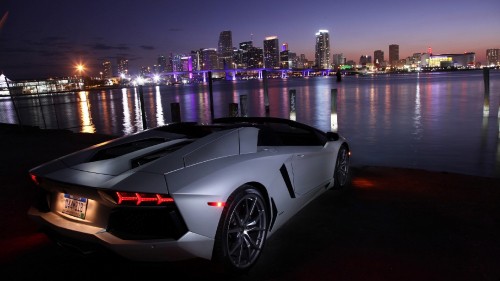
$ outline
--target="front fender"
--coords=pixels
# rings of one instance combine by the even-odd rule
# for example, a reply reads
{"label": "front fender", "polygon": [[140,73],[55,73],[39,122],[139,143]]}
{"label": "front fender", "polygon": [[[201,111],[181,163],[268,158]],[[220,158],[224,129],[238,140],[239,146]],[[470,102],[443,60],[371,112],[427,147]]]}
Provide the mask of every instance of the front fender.
{"label": "front fender", "polygon": [[[257,182],[268,189],[281,189],[286,193],[287,191],[284,181],[276,178],[281,177],[280,168],[288,159],[288,155],[275,155],[270,152],[233,156],[215,160],[193,166],[165,175],[168,188],[171,195],[174,199],[181,214],[189,230],[208,237],[214,238],[223,208],[210,206],[207,202],[226,202],[233,191],[243,184],[251,182]],[[282,183],[280,187],[276,182]],[[270,190],[269,193],[277,193]]]}

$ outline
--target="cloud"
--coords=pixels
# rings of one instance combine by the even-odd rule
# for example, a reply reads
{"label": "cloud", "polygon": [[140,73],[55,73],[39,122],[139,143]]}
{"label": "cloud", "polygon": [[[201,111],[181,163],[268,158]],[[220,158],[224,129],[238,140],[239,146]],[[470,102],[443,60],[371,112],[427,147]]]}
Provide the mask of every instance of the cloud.
{"label": "cloud", "polygon": [[121,44],[117,46],[112,46],[101,43],[97,43],[91,46],[91,48],[95,50],[130,50],[128,49],[130,48],[123,44]]}
{"label": "cloud", "polygon": [[146,50],[153,50],[156,48],[154,46],[142,45],[139,47]]}

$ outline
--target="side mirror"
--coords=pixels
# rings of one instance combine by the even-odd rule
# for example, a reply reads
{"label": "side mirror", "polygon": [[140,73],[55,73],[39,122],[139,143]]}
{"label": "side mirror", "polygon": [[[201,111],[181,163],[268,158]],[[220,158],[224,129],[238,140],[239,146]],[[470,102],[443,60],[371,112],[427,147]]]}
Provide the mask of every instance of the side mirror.
{"label": "side mirror", "polygon": [[340,139],[340,137],[338,133],[334,132],[327,132],[326,135],[329,141],[336,141]]}

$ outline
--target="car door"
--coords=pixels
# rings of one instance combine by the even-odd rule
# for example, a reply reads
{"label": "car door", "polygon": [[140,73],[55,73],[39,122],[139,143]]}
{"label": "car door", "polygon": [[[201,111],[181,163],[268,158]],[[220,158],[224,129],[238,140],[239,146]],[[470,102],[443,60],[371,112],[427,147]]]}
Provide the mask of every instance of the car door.
{"label": "car door", "polygon": [[323,146],[301,146],[299,151],[294,154],[292,158],[293,180],[294,189],[296,194],[299,195],[305,194],[317,188],[326,185],[331,180],[332,176],[330,165],[328,165],[329,158],[332,157],[324,148]]}
{"label": "car door", "polygon": [[283,140],[283,143],[292,154],[292,166],[294,191],[298,195],[304,194],[324,185],[330,181],[333,175],[331,171],[331,165],[329,165],[332,156],[328,149],[325,148],[326,138],[319,133],[313,130],[309,130],[304,128],[290,127],[286,133],[282,132],[281,136]]}

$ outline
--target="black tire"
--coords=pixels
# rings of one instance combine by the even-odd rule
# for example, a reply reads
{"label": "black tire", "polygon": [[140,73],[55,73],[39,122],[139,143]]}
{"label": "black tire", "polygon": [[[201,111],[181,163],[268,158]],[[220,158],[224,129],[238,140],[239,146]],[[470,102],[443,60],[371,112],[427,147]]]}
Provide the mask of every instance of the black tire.
{"label": "black tire", "polygon": [[339,150],[336,161],[333,179],[334,181],[334,189],[343,189],[349,187],[351,184],[350,158],[348,147],[346,145],[342,145]]}
{"label": "black tire", "polygon": [[246,272],[256,263],[263,249],[266,240],[268,225],[268,212],[266,203],[263,197],[259,191],[250,185],[244,185],[237,189],[228,199],[225,206],[218,226],[213,253],[213,260],[224,272],[232,274],[238,274]]}

